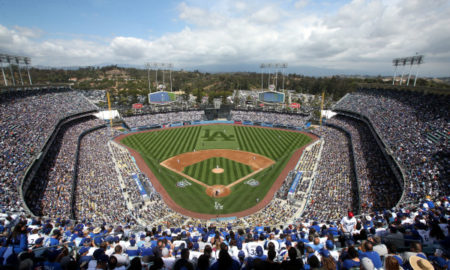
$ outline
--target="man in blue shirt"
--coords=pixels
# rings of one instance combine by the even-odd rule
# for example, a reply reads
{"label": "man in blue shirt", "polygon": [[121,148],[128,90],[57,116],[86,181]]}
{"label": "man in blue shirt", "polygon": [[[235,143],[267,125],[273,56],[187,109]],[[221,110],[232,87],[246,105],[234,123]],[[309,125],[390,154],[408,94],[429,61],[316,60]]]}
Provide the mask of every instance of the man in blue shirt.
{"label": "man in blue shirt", "polygon": [[363,243],[361,252],[360,250],[359,252],[359,256],[360,260],[365,257],[369,258],[372,262],[375,268],[381,268],[383,265],[380,256],[377,252],[373,251],[373,244],[369,241]]}

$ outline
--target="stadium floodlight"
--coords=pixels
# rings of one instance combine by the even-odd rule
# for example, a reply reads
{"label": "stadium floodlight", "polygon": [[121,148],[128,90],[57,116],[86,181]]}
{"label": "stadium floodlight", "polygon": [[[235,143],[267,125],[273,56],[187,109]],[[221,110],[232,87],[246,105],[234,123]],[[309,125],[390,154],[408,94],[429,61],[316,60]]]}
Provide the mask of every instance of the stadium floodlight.
{"label": "stadium floodlight", "polygon": [[148,88],[149,92],[151,92],[151,88],[150,75],[150,71],[151,65],[148,61],[146,64],[145,62],[145,68],[146,66],[148,73],[147,71],[148,79]]}
{"label": "stadium floodlight", "polygon": [[170,85],[170,89],[171,93],[173,91],[172,86],[172,78],[171,73],[173,66],[173,64],[172,63],[168,63],[168,65],[167,65],[169,69],[169,75]]}
{"label": "stadium floodlight", "polygon": [[288,64],[286,63],[282,63],[281,66],[283,79],[282,82],[282,87],[284,91],[285,87],[285,83],[284,85],[285,79],[285,71],[284,71],[288,66]]}
{"label": "stadium floodlight", "polygon": [[16,63],[18,67],[20,80],[21,80],[21,84],[23,87],[24,83],[23,85],[23,79],[21,73],[20,63],[21,61],[21,57],[17,56],[15,58]]}
{"label": "stadium floodlight", "polygon": [[6,57],[2,54],[0,54],[0,66],[2,73],[5,85],[6,86],[8,86],[7,79],[6,81],[6,77],[3,66],[4,61],[6,64]]}
{"label": "stadium floodlight", "polygon": [[412,66],[413,66],[415,61],[415,57],[408,57],[408,60],[410,64],[410,67],[408,75],[407,84],[405,85],[409,86],[409,83],[411,75]]}
{"label": "stadium floodlight", "polygon": [[401,78],[400,83],[401,86],[402,84],[403,78],[405,70],[405,67],[408,61],[408,58],[402,58],[401,57],[400,62],[403,67]]}
{"label": "stadium floodlight", "polygon": [[11,61],[14,59],[13,56],[8,55],[7,54],[6,59],[9,64],[9,67],[11,75],[12,81],[14,86],[16,85],[15,82],[14,76],[13,72],[12,65]]}
{"label": "stadium floodlight", "polygon": [[28,57],[24,57],[24,59],[23,59],[26,66],[29,80],[30,85],[32,85],[32,82],[29,70],[29,66],[31,63],[31,59]]}
{"label": "stadium floodlight", "polygon": [[417,80],[419,67],[423,62],[424,56],[422,55],[417,55],[416,58],[417,68],[415,77],[414,82],[414,86],[413,84],[414,88],[416,86],[416,82]]}
{"label": "stadium floodlight", "polygon": [[263,79],[264,69],[266,68],[266,64],[262,63],[260,66],[261,70],[261,90],[263,90]]}
{"label": "stadium floodlight", "polygon": [[396,84],[395,83],[397,69],[399,65],[400,61],[400,59],[398,58],[392,60],[394,67],[395,65],[393,80],[392,85]]}

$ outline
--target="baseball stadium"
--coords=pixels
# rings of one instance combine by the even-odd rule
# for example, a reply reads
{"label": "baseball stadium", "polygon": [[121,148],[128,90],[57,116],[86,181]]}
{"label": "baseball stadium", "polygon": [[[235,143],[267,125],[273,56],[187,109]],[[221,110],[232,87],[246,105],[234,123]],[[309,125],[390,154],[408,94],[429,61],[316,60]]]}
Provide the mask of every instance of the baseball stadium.
{"label": "baseball stadium", "polygon": [[[449,47],[450,33],[448,25],[449,3],[445,1],[270,1],[136,1],[131,4],[126,1],[43,1],[0,1],[0,89],[0,270],[294,270],[450,270],[450,105]],[[406,51],[416,55],[391,58]]]}

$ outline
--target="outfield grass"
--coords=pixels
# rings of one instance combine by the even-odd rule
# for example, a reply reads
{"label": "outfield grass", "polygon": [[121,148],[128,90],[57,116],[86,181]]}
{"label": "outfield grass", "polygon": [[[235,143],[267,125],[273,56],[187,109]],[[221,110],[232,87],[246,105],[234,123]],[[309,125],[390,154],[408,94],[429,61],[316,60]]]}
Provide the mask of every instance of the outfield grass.
{"label": "outfield grass", "polygon": [[[227,214],[242,211],[255,205],[257,198],[262,199],[269,190],[295,151],[311,141],[309,137],[301,133],[256,127],[224,125],[210,125],[206,126],[195,126],[160,130],[130,135],[120,141],[139,152],[147,164],[174,201],[179,205],[191,211],[210,214]],[[258,186],[252,187],[242,182],[232,187],[230,196],[213,199],[206,194],[205,187],[195,183],[184,188],[177,188],[176,183],[182,180],[182,176],[158,164],[164,160],[181,153],[194,151],[194,149],[237,149],[260,154],[276,161],[274,165],[251,177],[261,182]],[[214,209],[214,199],[225,207],[219,211]]]}
{"label": "outfield grass", "polygon": [[[220,157],[214,157],[195,164],[186,167],[183,172],[192,177],[211,186],[212,185],[226,185],[230,184],[239,179],[249,174],[253,171],[250,167],[244,164],[235,161]],[[213,169],[217,167],[225,169],[223,173],[217,174],[212,172],[212,168]]]}

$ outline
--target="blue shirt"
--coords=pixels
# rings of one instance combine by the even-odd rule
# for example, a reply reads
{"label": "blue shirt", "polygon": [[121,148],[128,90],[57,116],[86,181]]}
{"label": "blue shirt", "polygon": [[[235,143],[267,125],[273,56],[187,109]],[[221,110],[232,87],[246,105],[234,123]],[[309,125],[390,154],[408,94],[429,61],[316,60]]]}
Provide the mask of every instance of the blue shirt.
{"label": "blue shirt", "polygon": [[365,257],[369,258],[372,262],[373,263],[375,268],[381,268],[383,265],[380,257],[379,254],[374,251],[368,251],[366,252],[360,252],[360,257],[359,255],[360,260]]}

